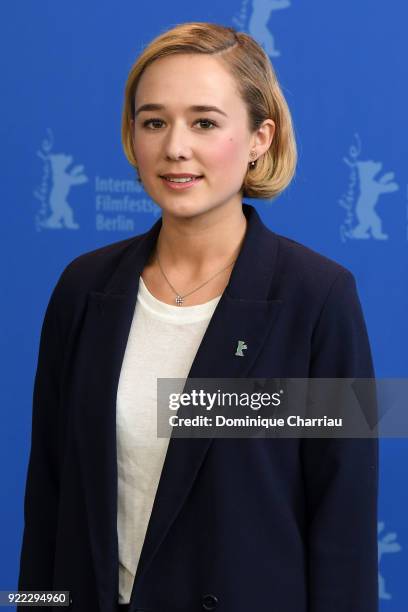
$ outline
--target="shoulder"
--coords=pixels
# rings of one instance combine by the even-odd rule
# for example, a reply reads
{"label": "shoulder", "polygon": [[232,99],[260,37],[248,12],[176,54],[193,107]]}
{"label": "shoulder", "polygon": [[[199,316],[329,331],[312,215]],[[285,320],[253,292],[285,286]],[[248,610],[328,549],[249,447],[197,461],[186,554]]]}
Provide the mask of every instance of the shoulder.
{"label": "shoulder", "polygon": [[283,236],[275,234],[274,237],[277,242],[276,275],[273,275],[272,291],[275,299],[281,299],[290,314],[294,329],[299,330],[302,326],[307,328],[310,335],[311,349],[311,359],[310,376],[319,377],[373,377],[373,367],[366,325],[354,275],[348,268],[302,244]]}
{"label": "shoulder", "polygon": [[306,274],[308,276],[318,274],[319,278],[323,276],[333,277],[345,273],[352,273],[347,268],[335,260],[328,257],[305,245],[286,236],[271,232],[278,245],[278,262],[285,270],[292,269],[302,276]]}
{"label": "shoulder", "polygon": [[80,316],[87,301],[89,292],[94,291],[102,291],[108,281],[126,255],[136,249],[145,234],[140,234],[130,238],[112,243],[104,246],[81,254],[68,263],[61,273],[51,294],[49,302],[56,311],[62,322],[66,320],[72,321]]}
{"label": "shoulder", "polygon": [[130,250],[135,249],[145,234],[141,234],[136,236],[109,244],[104,246],[81,254],[73,259],[63,270],[58,280],[57,286],[59,290],[65,293],[72,291],[78,293],[82,291],[97,291],[102,289],[123,258]]}
{"label": "shoulder", "polygon": [[271,239],[275,244],[276,257],[272,278],[271,290],[274,294],[283,293],[287,297],[302,299],[307,301],[320,302],[326,298],[331,291],[336,290],[340,291],[343,286],[355,286],[354,275],[347,267],[307,246],[288,237],[274,232],[270,229]]}

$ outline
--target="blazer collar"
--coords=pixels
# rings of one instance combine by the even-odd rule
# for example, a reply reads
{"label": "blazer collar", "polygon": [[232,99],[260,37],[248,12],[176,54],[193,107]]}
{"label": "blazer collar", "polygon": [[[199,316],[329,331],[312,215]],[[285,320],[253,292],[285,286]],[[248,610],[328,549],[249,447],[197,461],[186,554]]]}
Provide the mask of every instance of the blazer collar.
{"label": "blazer collar", "polygon": [[[242,207],[247,220],[247,229],[242,246],[225,291],[232,299],[255,300],[267,300],[278,249],[278,242],[274,233],[264,225],[255,208],[251,205],[243,203]],[[162,218],[159,218],[149,231],[144,234],[142,239],[131,246],[116,271],[109,280],[102,293],[108,294],[127,294],[135,298],[138,290],[139,278],[155,246],[162,224]]]}
{"label": "blazer collar", "polygon": [[[122,362],[135,309],[140,276],[155,245],[162,223],[161,217],[142,238],[132,242],[103,290],[90,292],[76,363],[75,406],[75,426],[88,518],[91,546],[101,611],[108,612],[115,607],[118,600],[117,476],[116,433],[116,396]],[[254,207],[244,203],[243,210],[248,222],[245,237],[228,284],[217,305],[192,364],[188,378],[227,378],[250,377],[253,367],[283,302],[268,299],[277,257],[278,241],[274,234],[264,225]],[[134,582],[131,601],[139,601],[144,577],[171,526],[181,509],[212,440],[208,438],[171,438],[169,444]],[[235,356],[238,340],[244,340],[247,346],[244,357]]]}

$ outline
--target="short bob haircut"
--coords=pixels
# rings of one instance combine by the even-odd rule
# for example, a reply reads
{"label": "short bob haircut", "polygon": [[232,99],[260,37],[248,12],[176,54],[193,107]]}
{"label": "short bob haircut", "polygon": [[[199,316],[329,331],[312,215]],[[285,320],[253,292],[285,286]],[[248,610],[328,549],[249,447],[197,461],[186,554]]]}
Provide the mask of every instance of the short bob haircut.
{"label": "short bob haircut", "polygon": [[192,22],[179,24],[158,36],[145,48],[131,68],[126,84],[122,121],[122,142],[127,159],[133,167],[138,168],[132,145],[132,129],[131,120],[134,119],[136,89],[142,72],[157,59],[174,54],[204,54],[218,56],[235,80],[239,93],[247,107],[250,132],[255,132],[265,119],[271,118],[275,123],[275,132],[270,148],[256,161],[255,168],[248,167],[241,190],[243,197],[266,199],[275,198],[288,186],[294,175],[297,161],[297,149],[291,115],[269,58],[257,42],[249,35],[221,25],[203,22]]}

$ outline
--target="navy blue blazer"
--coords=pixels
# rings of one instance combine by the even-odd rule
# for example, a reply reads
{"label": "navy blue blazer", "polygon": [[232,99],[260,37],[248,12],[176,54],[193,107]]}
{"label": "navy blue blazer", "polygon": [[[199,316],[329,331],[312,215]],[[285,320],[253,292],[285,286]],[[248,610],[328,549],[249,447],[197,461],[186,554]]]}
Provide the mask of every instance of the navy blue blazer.
{"label": "navy blue blazer", "polygon": [[[131,611],[166,612],[249,612],[377,612],[377,517],[378,439],[251,439],[171,438],[136,574],[131,599]],[[162,223],[161,217],[148,232],[81,255],[65,268],[50,298],[43,323],[34,389],[31,445],[24,504],[24,524],[18,590],[70,590],[72,612],[114,612],[118,601],[116,395],[122,361],[135,307],[140,275],[152,251]],[[248,221],[247,232],[228,284],[214,312],[189,372],[189,378],[280,377],[374,377],[374,372],[366,328],[353,276],[346,268],[304,246],[267,228],[253,206],[242,204]],[[235,356],[237,338],[246,339],[245,358]]]}

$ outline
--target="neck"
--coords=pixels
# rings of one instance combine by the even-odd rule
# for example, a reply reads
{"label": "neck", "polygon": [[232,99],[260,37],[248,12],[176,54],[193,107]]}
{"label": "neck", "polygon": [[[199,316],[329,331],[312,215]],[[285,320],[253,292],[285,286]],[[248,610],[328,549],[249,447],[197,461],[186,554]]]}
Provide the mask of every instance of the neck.
{"label": "neck", "polygon": [[158,238],[156,248],[159,254],[161,264],[167,271],[176,270],[184,279],[208,276],[232,262],[237,258],[244,239],[247,225],[245,216],[242,209],[242,204],[239,205],[235,202],[230,205],[226,205],[197,216],[186,218],[182,218],[167,214],[163,210],[162,225]]}

